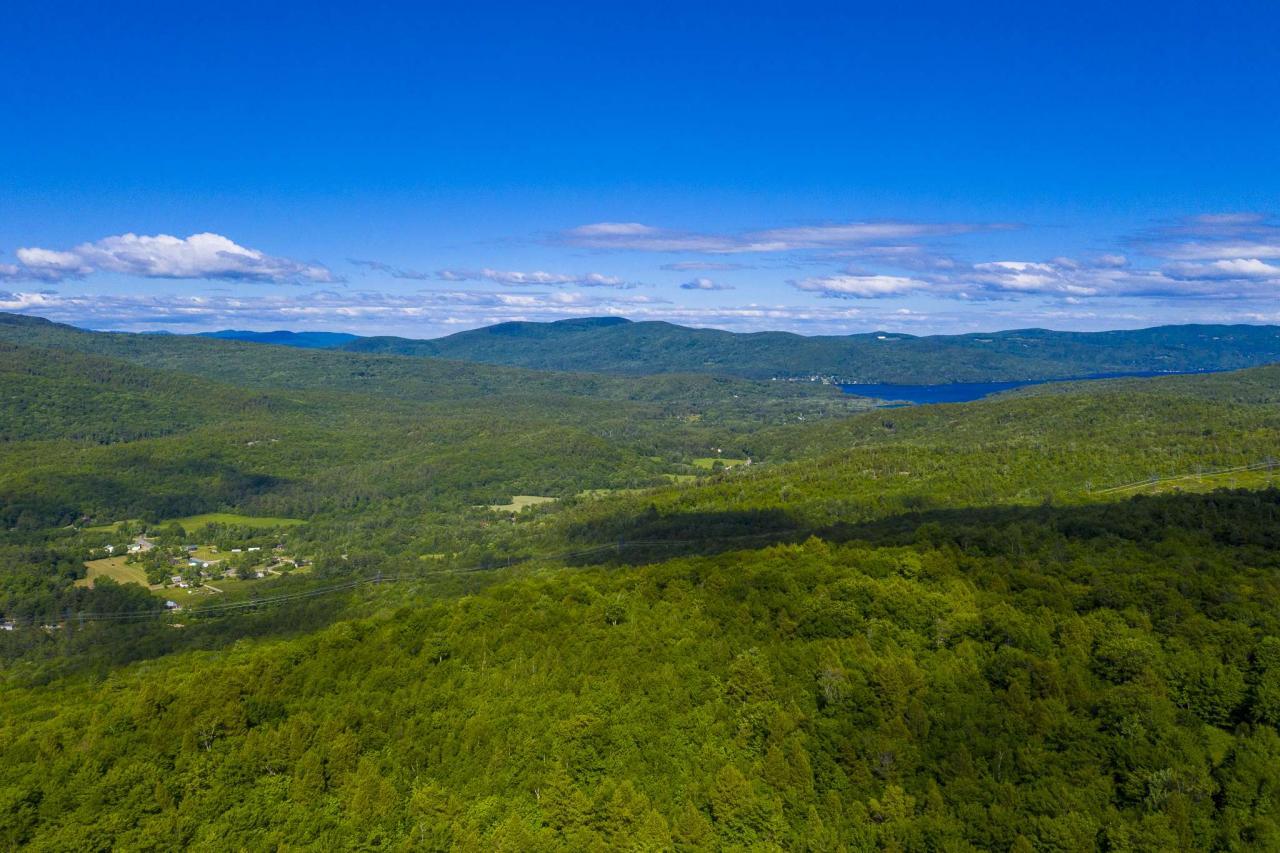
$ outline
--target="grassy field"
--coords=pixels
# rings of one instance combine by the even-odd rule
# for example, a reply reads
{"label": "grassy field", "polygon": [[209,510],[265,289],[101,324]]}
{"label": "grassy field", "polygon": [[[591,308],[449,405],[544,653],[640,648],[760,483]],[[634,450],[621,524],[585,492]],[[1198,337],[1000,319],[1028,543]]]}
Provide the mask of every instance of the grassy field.
{"label": "grassy field", "polygon": [[185,530],[192,531],[210,523],[260,528],[268,528],[294,526],[306,523],[301,519],[278,517],[253,517],[229,513],[207,513],[186,517],[166,520],[161,526],[175,522],[181,525]]}
{"label": "grassy field", "polygon": [[223,578],[206,581],[205,588],[233,596],[246,591],[256,586],[260,586],[263,579],[243,580],[231,578]]}
{"label": "grassy field", "polygon": [[[279,517],[254,517],[231,513],[215,512],[164,520],[157,527],[177,522],[186,530],[191,531],[211,523],[258,528],[269,528],[294,526],[307,523],[302,519]],[[109,533],[117,530],[122,523],[138,523],[137,518],[122,521],[86,527],[84,532],[97,533]]]}
{"label": "grassy field", "polygon": [[92,586],[97,577],[108,577],[120,583],[134,583],[147,587],[148,583],[145,572],[139,566],[125,564],[126,557],[111,557],[85,562],[88,572],[86,577],[76,581],[76,586],[86,587]]}
{"label": "grassy field", "polygon": [[529,506],[534,506],[555,501],[557,498],[544,496],[528,495],[514,495],[511,503],[498,505],[489,505],[488,508],[497,511],[518,512]]}
{"label": "grassy field", "polygon": [[722,463],[724,467],[732,467],[747,464],[748,460],[744,459],[735,459],[719,457],[705,457],[692,459],[693,466],[700,468],[709,470],[713,468],[716,462]]}
{"label": "grassy field", "polygon": [[110,533],[116,531],[121,525],[135,520],[126,520],[128,521],[115,522],[106,524],[90,526],[84,528],[84,532],[95,533]]}

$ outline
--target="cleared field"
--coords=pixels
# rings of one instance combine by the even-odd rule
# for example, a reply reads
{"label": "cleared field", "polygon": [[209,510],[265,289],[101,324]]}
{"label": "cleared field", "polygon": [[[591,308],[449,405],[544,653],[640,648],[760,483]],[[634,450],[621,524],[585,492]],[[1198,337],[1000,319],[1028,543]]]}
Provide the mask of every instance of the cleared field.
{"label": "cleared field", "polygon": [[145,587],[149,586],[147,581],[146,574],[140,566],[125,564],[125,557],[112,557],[85,562],[89,574],[84,578],[77,580],[75,586],[90,587],[98,577],[108,577],[119,583],[135,583]]}
{"label": "cleared field", "polygon": [[692,459],[693,466],[708,470],[713,469],[716,462],[720,462],[725,467],[732,467],[747,464],[748,460],[744,459],[735,459],[720,457],[705,457]]}
{"label": "cleared field", "polygon": [[[597,499],[615,495],[632,494],[638,494],[652,489],[654,487],[639,487],[635,488],[616,488],[612,489],[608,488],[590,489],[579,492],[575,497],[590,499]],[[687,475],[692,479],[697,479],[691,475]],[[675,475],[663,475],[666,476],[677,476]]]}
{"label": "cleared field", "polygon": [[[206,513],[192,516],[163,520],[157,527],[176,522],[189,531],[211,523],[242,526],[253,528],[269,528],[294,526],[307,523],[304,519],[277,517],[254,517],[231,513]],[[126,523],[137,523],[138,519],[129,520],[85,527],[83,531],[93,533],[109,533],[117,530],[120,525]]]}
{"label": "cleared field", "polygon": [[499,511],[518,512],[529,506],[534,506],[546,503],[553,502],[557,499],[553,497],[530,495],[515,495],[510,504],[490,505],[487,507],[492,510]]}
{"label": "cleared field", "polygon": [[280,517],[253,517],[229,513],[207,513],[181,518],[165,520],[161,526],[175,522],[181,525],[185,530],[192,531],[210,523],[258,528],[286,527],[304,524],[306,520]]}
{"label": "cleared field", "polygon": [[263,579],[243,580],[227,578],[206,581],[204,588],[215,592],[234,596],[239,593],[243,593],[255,586],[260,586]]}
{"label": "cleared field", "polygon": [[83,528],[85,532],[94,533],[110,533],[116,531],[120,525],[137,520],[130,519],[130,520],[91,526]]}

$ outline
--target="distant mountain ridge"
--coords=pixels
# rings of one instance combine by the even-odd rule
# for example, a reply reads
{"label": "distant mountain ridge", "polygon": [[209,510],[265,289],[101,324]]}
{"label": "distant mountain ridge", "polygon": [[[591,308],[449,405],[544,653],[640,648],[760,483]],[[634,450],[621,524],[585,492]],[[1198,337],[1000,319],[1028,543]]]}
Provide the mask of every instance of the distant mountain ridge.
{"label": "distant mountain ridge", "polygon": [[877,332],[840,336],[804,336],[787,332],[736,333],[722,330],[689,328],[663,322],[633,322],[620,318],[587,318],[546,323],[509,322],[430,340],[363,336],[344,345],[344,350],[445,358],[541,369],[633,374],[684,372],[712,373],[759,379],[794,379],[818,377],[843,383],[878,382],[933,384],[946,382],[1068,378],[1102,373],[1235,369],[1280,361],[1280,327],[1187,325],[1101,332],[1062,332],[1034,329],[978,334],[918,337],[899,333]]}
{"label": "distant mountain ridge", "polygon": [[199,336],[256,343],[280,345],[311,349],[336,349],[359,338],[359,336],[348,333],[319,331],[313,332],[297,332],[282,330],[263,332],[240,330],[223,330],[219,331],[199,333]]}
{"label": "distant mountain ridge", "polygon": [[[425,357],[543,370],[630,375],[701,373],[753,379],[815,380],[846,384],[867,383],[927,384],[1072,378],[1103,374],[1155,371],[1180,372],[1236,369],[1280,362],[1280,327],[1257,325],[1178,325],[1099,332],[1066,332],[1032,329],[958,335],[915,336],[901,333],[877,332],[837,336],[805,336],[788,332],[739,333],[716,329],[691,328],[658,321],[635,322],[619,317],[588,317],[549,322],[507,322],[429,340],[388,336],[366,337],[334,332],[260,332],[228,330],[201,335],[228,340],[355,353]],[[0,314],[0,322],[46,322]]]}

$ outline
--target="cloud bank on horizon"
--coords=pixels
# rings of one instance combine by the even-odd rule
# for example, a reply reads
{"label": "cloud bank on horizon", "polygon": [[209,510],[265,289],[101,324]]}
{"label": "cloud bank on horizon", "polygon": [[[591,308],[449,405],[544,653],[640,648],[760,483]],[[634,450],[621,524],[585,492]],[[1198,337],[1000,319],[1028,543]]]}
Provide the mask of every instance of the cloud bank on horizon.
{"label": "cloud bank on horizon", "polygon": [[[1178,322],[1280,322],[1280,222],[1261,213],[1207,213],[1115,236],[1106,249],[1081,257],[1034,257],[984,244],[990,237],[1028,229],[1011,223],[856,221],[718,233],[683,231],[629,221],[588,223],[542,237],[512,236],[532,257],[559,256],[563,267],[500,268],[474,249],[475,265],[440,265],[431,273],[379,260],[346,260],[358,282],[323,263],[272,254],[209,231],[181,237],[127,233],[60,248],[19,246],[12,262],[0,263],[0,310],[31,313],[87,327],[140,330],[285,327],[428,335],[510,320],[548,320],[602,313],[742,330],[778,329],[828,333],[879,330],[938,332],[1044,325],[1062,328],[1100,328]],[[138,291],[129,281],[215,282],[197,292]],[[581,272],[584,253],[596,270]]]}

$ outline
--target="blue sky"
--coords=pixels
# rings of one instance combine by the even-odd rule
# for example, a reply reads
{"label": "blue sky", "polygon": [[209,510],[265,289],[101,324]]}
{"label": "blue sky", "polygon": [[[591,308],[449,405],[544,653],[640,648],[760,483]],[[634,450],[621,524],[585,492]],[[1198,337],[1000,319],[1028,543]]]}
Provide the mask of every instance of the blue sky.
{"label": "blue sky", "polygon": [[0,307],[101,329],[299,328],[431,336],[503,320],[610,314],[746,330],[952,332],[1030,326],[1087,330],[1178,322],[1280,322],[1280,8],[1273,3],[957,4],[518,4],[111,4],[17,3],[6,4],[0,70]]}

